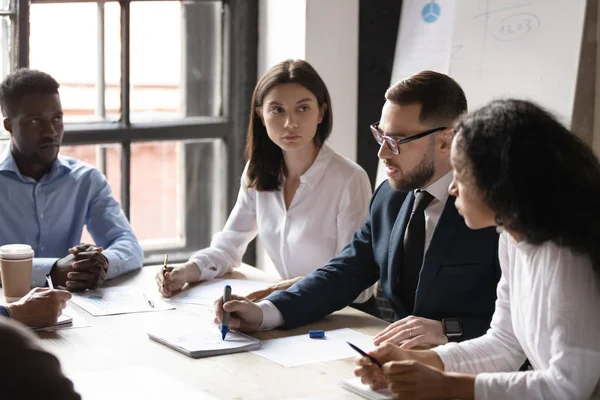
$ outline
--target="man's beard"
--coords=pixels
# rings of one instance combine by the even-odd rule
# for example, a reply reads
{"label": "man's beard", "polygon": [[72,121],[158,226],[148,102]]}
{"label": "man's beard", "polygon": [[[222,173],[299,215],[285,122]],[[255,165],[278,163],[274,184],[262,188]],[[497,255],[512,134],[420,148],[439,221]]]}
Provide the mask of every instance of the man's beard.
{"label": "man's beard", "polygon": [[403,176],[398,179],[389,178],[390,184],[394,190],[401,191],[410,191],[418,189],[423,189],[426,184],[431,180],[435,173],[435,164],[433,159],[426,154],[421,161],[410,174]]}

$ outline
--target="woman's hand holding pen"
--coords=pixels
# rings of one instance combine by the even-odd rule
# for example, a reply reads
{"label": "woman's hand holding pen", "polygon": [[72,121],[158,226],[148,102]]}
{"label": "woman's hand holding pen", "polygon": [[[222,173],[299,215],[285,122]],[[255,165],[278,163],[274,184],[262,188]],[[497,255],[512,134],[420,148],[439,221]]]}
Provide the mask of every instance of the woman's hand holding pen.
{"label": "woman's hand holding pen", "polygon": [[167,266],[165,273],[162,269],[157,272],[155,279],[157,283],[159,292],[166,297],[170,297],[182,289],[187,282],[197,282],[200,278],[200,271],[194,262],[188,262],[184,264],[176,266]]}
{"label": "woman's hand holding pen", "polygon": [[375,390],[388,387],[397,399],[435,399],[454,398],[448,394],[448,388],[453,385],[455,379],[460,378],[451,374],[443,373],[444,366],[437,353],[429,350],[422,351],[414,350],[405,350],[394,344],[387,343],[368,353],[382,363],[384,367],[380,368],[367,357],[357,357],[356,362],[357,366],[354,371],[355,375],[361,378],[362,382]]}

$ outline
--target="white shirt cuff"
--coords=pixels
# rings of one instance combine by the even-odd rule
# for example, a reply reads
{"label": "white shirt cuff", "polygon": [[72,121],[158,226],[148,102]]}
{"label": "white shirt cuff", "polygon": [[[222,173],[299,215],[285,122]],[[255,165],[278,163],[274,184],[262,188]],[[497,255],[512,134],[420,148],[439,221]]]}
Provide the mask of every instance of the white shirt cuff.
{"label": "white shirt cuff", "polygon": [[259,329],[263,330],[267,330],[276,328],[284,324],[284,320],[282,314],[275,305],[271,302],[267,300],[260,300],[257,304],[261,309],[263,313],[263,319]]}

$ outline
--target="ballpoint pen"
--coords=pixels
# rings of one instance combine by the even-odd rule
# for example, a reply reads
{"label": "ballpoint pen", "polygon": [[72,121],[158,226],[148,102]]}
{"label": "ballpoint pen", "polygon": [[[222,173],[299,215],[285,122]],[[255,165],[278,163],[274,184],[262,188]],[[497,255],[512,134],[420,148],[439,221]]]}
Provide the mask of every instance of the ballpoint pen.
{"label": "ballpoint pen", "polygon": [[384,367],[383,366],[379,361],[372,356],[369,355],[365,352],[356,346],[352,344],[349,342],[347,342],[350,347],[351,347],[360,354],[365,357],[369,358],[371,362],[372,362],[378,366],[380,368]]}
{"label": "ballpoint pen", "polygon": [[[222,340],[225,340],[228,331],[229,317],[229,313],[225,311],[223,311],[223,319],[221,324],[221,328]],[[231,300],[231,287],[232,286],[226,285],[224,289],[223,300],[223,304]]]}
{"label": "ballpoint pen", "polygon": [[163,280],[163,289],[165,285],[164,278],[167,271],[168,259],[168,254],[165,254],[164,259],[162,270]]}
{"label": "ballpoint pen", "polygon": [[150,299],[149,299],[145,293],[142,293],[144,297],[147,301],[150,307],[154,308],[155,307],[154,302]]}
{"label": "ballpoint pen", "polygon": [[49,288],[53,290],[54,290],[54,287],[50,274],[47,274],[46,276],[46,280]]}

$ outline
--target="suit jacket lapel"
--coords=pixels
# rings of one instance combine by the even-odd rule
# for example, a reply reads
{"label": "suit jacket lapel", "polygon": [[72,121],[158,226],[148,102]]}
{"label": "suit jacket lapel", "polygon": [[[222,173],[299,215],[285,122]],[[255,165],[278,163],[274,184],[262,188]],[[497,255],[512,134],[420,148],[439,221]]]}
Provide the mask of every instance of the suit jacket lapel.
{"label": "suit jacket lapel", "polygon": [[411,191],[406,197],[399,212],[391,232],[388,251],[388,280],[389,284],[388,289],[389,290],[388,297],[392,299],[397,309],[404,310],[404,306],[394,292],[397,288],[398,284],[399,270],[401,267],[404,235],[412,210],[415,198],[414,193]]}
{"label": "suit jacket lapel", "polygon": [[425,298],[437,274],[445,255],[452,243],[458,227],[463,222],[454,205],[455,201],[455,197],[449,196],[433,234],[428,248],[424,257],[424,262],[422,267],[416,292],[415,307],[415,314],[419,313]]}

